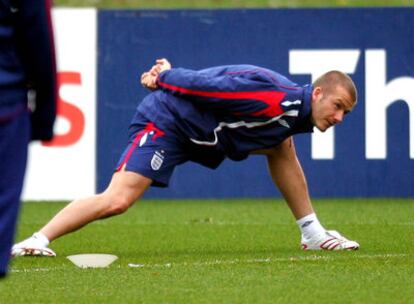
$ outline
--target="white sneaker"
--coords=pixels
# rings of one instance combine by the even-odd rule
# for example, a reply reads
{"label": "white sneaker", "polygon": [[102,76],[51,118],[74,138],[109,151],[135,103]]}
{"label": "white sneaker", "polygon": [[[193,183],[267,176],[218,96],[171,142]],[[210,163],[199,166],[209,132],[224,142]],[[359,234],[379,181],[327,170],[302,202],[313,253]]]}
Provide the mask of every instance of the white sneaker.
{"label": "white sneaker", "polygon": [[43,242],[37,233],[30,237],[25,240],[14,245],[11,252],[12,257],[25,256],[38,256],[55,257],[56,253],[45,245],[44,240]]}
{"label": "white sneaker", "polygon": [[333,230],[328,230],[330,231],[325,231],[325,234],[320,234],[313,237],[309,239],[307,239],[302,236],[301,245],[303,250],[359,250],[359,245],[356,241],[349,240],[344,237],[338,232]]}

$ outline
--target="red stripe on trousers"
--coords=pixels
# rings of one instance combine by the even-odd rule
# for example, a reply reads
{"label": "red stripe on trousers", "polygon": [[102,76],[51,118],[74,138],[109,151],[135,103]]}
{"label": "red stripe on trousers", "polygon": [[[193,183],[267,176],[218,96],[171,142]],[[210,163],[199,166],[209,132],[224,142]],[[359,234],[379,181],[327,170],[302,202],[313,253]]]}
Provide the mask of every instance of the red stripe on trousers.
{"label": "red stripe on trousers", "polygon": [[121,163],[116,169],[116,171],[118,171],[127,163],[138,144],[143,136],[148,133],[152,131],[156,132],[155,133],[152,138],[152,142],[156,140],[156,138],[164,136],[165,134],[162,130],[158,129],[151,121],[150,123],[148,123],[144,129],[137,133],[137,134],[133,141],[131,146],[126,155],[124,159]]}

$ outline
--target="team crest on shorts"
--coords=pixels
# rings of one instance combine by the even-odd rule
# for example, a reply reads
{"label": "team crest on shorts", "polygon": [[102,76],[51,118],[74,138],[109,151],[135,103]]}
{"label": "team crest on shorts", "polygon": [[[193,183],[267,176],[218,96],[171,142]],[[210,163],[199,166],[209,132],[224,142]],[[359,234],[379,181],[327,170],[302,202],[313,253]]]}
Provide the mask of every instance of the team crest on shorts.
{"label": "team crest on shorts", "polygon": [[164,151],[156,151],[153,156],[151,160],[151,168],[155,171],[159,170],[163,162],[164,158]]}

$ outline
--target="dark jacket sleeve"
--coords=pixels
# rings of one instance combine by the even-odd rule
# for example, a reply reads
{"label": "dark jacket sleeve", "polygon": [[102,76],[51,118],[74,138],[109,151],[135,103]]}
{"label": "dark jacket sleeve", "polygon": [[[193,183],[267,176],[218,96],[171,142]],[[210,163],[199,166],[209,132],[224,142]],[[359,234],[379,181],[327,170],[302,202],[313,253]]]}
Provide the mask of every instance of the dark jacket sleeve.
{"label": "dark jacket sleeve", "polygon": [[18,0],[16,2],[18,11],[16,15],[17,21],[17,34],[20,52],[26,72],[29,87],[34,93],[34,109],[32,115],[32,140],[50,140],[53,136],[53,127],[56,115],[57,88],[56,77],[56,68],[55,53],[51,17],[51,0]]}
{"label": "dark jacket sleeve", "polygon": [[279,104],[285,96],[284,92],[279,90],[271,80],[271,79],[263,69],[255,68],[251,70],[244,69],[244,66],[228,66],[226,67],[218,67],[199,71],[177,68],[162,72],[157,79],[157,83],[160,89],[174,95],[188,100],[203,106],[207,106],[222,110],[227,110],[238,116],[269,117],[279,115],[283,112]]}

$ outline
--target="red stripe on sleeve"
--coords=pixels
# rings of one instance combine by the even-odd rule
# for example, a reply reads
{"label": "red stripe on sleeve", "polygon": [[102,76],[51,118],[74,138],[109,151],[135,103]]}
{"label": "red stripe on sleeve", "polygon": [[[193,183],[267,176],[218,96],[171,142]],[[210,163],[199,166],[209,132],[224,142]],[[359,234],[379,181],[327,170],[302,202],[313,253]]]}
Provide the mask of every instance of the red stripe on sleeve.
{"label": "red stripe on sleeve", "polygon": [[193,90],[167,84],[158,80],[158,85],[169,90],[177,92],[183,94],[196,96],[203,97],[223,99],[256,100],[263,102],[269,106],[262,110],[255,112],[250,115],[255,116],[263,116],[272,117],[280,115],[285,111],[280,107],[280,103],[283,99],[286,94],[282,92],[274,91],[240,92],[217,92],[201,91]]}

